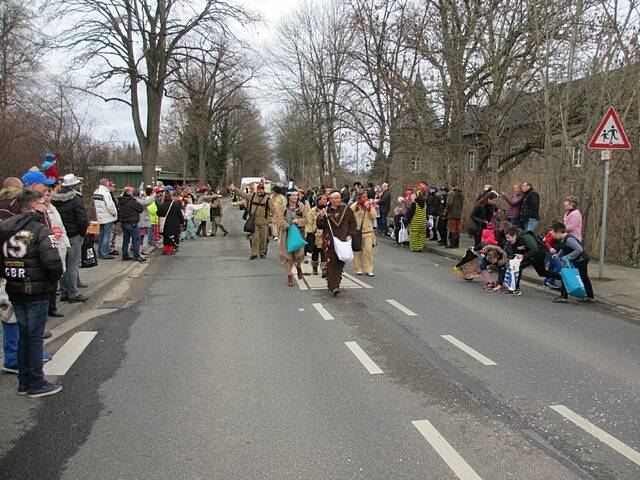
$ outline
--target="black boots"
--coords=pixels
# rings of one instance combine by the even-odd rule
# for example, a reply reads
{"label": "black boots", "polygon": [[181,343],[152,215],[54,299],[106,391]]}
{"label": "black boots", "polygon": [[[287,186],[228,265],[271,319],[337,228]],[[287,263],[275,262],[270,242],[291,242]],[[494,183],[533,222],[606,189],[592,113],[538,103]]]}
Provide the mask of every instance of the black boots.
{"label": "black boots", "polygon": [[459,242],[460,234],[458,233],[450,233],[449,236],[449,244],[445,247],[449,249],[458,248],[459,248]]}

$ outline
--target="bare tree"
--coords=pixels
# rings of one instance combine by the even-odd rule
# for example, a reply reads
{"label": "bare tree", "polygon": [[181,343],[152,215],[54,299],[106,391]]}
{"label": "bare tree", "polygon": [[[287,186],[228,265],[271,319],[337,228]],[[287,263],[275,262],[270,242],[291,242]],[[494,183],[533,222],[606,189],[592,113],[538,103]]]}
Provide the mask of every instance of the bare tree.
{"label": "bare tree", "polygon": [[222,123],[223,118],[230,109],[244,107],[244,101],[236,105],[232,100],[242,99],[235,94],[241,89],[254,77],[255,67],[248,59],[248,50],[230,44],[233,40],[227,37],[218,38],[199,38],[197,44],[191,45],[188,50],[177,55],[174,61],[174,72],[175,80],[170,96],[178,101],[189,118],[189,124],[198,144],[198,177],[200,182],[206,183],[207,155],[210,141],[214,133],[214,125]]}
{"label": "bare tree", "polygon": [[[75,66],[95,65],[96,69],[86,90],[108,102],[114,101],[126,104],[131,110],[133,124],[140,150],[144,181],[149,182],[152,177],[158,153],[162,107],[165,91],[172,74],[172,62],[179,54],[189,50],[189,38],[223,32],[231,35],[230,26],[234,22],[244,25],[256,19],[242,7],[229,2],[218,0],[208,0],[195,4],[189,1],[171,0],[159,0],[153,4],[145,0],[51,0],[58,18],[75,19],[75,23],[62,34],[60,45],[75,51]],[[117,95],[111,96],[98,93],[99,89],[112,80],[120,80],[122,89],[128,98]]]}

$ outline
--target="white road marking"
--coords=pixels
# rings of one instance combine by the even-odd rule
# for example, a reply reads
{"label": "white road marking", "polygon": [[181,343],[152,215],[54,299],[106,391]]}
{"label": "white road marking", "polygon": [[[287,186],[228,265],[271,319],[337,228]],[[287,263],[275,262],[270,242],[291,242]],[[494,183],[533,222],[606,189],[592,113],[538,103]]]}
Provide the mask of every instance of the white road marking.
{"label": "white road marking", "polygon": [[299,279],[297,275],[294,270],[294,274],[293,275],[301,291],[302,290],[308,290],[309,288],[304,280],[305,279]]}
{"label": "white road marking", "polygon": [[52,330],[52,337],[44,341],[45,345],[53,341],[90,320],[96,317],[115,312],[119,309],[111,308],[101,308],[99,309],[95,309],[83,312]]}
{"label": "white road marking", "polygon": [[374,288],[374,287],[370,285],[356,277],[352,276],[352,275],[345,272],[343,272],[343,277],[348,279],[355,283],[361,287],[366,289],[370,289]]}
{"label": "white road marking", "polygon": [[97,334],[97,332],[78,332],[71,337],[55,354],[52,360],[44,366],[44,375],[61,376],[66,374],[69,369]]}
{"label": "white road marking", "polygon": [[334,317],[319,303],[312,303],[313,307],[317,310],[324,320],[334,320]]}
{"label": "white road marking", "polygon": [[593,424],[577,414],[565,406],[561,405],[553,405],[549,407],[561,415],[601,441],[636,464],[640,466],[640,453]]}
{"label": "white road marking", "polygon": [[[327,281],[320,276],[322,275],[312,275],[312,265],[303,263],[302,268],[305,275],[303,283],[309,290],[327,290]],[[369,286],[363,287],[363,286],[345,277],[344,277],[341,283],[341,289],[373,288]],[[307,288],[302,288],[300,289],[307,290]]]}
{"label": "white road marking", "polygon": [[366,368],[370,374],[383,374],[383,372],[377,365],[356,342],[345,342],[345,344],[362,364]]}
{"label": "white road marking", "polygon": [[460,480],[482,480],[480,476],[475,472],[457,452],[435,428],[428,420],[412,421],[412,423],[446,463]]}
{"label": "white road marking", "polygon": [[489,366],[498,365],[493,361],[467,345],[455,337],[451,335],[441,335],[444,339],[448,341],[463,351],[477,360],[484,365]]}
{"label": "white road marking", "polygon": [[387,302],[396,308],[404,313],[409,316],[417,316],[417,314],[404,306],[395,300],[391,299],[387,299],[386,302]]}

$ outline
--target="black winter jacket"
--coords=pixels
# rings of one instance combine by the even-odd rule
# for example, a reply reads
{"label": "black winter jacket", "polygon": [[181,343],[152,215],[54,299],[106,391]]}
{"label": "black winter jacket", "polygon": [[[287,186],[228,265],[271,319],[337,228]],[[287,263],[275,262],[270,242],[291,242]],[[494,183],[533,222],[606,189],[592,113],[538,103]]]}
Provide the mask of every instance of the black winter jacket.
{"label": "black winter jacket", "polygon": [[388,189],[381,193],[378,204],[380,209],[381,216],[382,215],[388,216],[391,208],[391,193]]}
{"label": "black winter jacket", "polygon": [[130,195],[124,194],[118,198],[119,220],[123,223],[133,223],[131,224],[139,223],[140,219],[140,215],[144,210],[143,206],[137,199]]}
{"label": "black winter jacket", "polygon": [[81,194],[69,187],[63,187],[59,194],[53,193],[51,196],[53,205],[57,208],[69,238],[79,235],[84,236],[86,232],[88,224],[88,217],[83,203]]}
{"label": "black winter jacket", "polygon": [[38,213],[20,213],[9,219],[0,222],[0,263],[2,267],[1,276],[7,280],[6,291],[11,301],[29,301],[49,298],[50,293],[55,291],[56,283],[62,275],[63,267],[56,240],[50,230],[43,222],[43,217]]}
{"label": "black winter jacket", "polygon": [[540,198],[538,193],[531,188],[529,191],[524,193],[524,195],[521,206],[521,220],[525,222],[531,219],[539,219]]}

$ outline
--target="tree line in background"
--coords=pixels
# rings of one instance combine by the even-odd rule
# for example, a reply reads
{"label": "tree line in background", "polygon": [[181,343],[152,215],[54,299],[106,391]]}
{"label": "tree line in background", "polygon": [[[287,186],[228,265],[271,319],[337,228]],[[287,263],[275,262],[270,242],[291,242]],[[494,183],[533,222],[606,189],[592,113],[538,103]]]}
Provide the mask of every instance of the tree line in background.
{"label": "tree line in background", "polygon": [[485,183],[506,190],[517,181],[531,180],[543,198],[543,223],[559,217],[564,195],[579,195],[586,223],[588,247],[597,250],[602,195],[600,155],[586,151],[586,145],[609,105],[617,108],[634,146],[630,152],[616,153],[613,165],[608,253],[618,258],[638,259],[640,252],[640,166],[637,141],[640,134],[639,50],[640,2],[607,0],[319,0],[306,2],[279,24],[277,46],[272,53],[275,89],[284,105],[275,120],[275,149],[280,167],[303,182],[341,184],[352,179],[390,180],[399,189],[417,180],[460,185],[467,193],[467,209]]}

